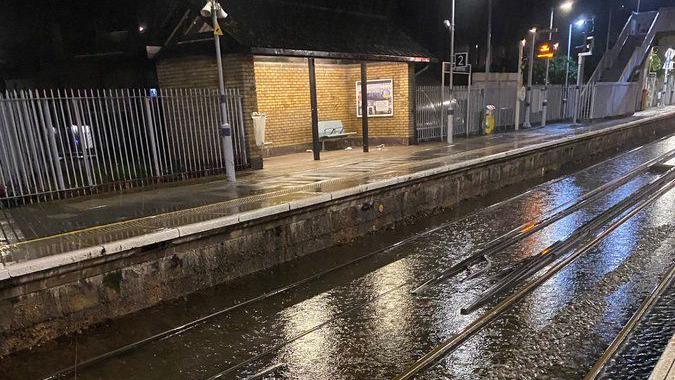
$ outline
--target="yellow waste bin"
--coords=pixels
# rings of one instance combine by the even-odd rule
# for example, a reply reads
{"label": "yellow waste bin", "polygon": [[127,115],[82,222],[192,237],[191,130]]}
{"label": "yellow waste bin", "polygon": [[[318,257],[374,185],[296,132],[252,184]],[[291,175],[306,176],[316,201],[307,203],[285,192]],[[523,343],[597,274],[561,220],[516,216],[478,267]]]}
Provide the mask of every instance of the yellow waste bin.
{"label": "yellow waste bin", "polygon": [[486,134],[489,135],[494,133],[496,128],[495,110],[496,110],[495,106],[491,105],[487,105],[485,110],[485,114],[484,123],[485,121],[484,129]]}

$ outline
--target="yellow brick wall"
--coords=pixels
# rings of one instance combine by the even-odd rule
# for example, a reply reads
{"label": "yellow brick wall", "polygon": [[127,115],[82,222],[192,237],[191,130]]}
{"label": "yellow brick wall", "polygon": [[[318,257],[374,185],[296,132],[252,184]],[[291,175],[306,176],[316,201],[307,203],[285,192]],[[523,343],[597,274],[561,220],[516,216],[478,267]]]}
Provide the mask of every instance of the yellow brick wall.
{"label": "yellow brick wall", "polygon": [[[267,114],[267,126],[266,139],[275,148],[312,144],[309,78],[308,62],[270,62],[256,58],[254,66],[258,110]],[[360,64],[324,64],[317,62],[316,68],[319,120],[341,120],[347,132],[356,132],[361,136],[361,118],[356,117],[356,82],[360,80]],[[411,118],[409,100],[409,68],[407,63],[368,63],[368,80],[392,79],[394,86],[394,117],[369,117],[369,136],[376,142],[380,138],[396,139],[398,143],[407,143],[411,137]]]}
{"label": "yellow brick wall", "polygon": [[306,64],[293,63],[260,62],[255,60],[254,69],[256,80],[256,88],[258,111],[263,112],[267,115],[266,141],[272,143],[273,148],[298,144],[311,143],[311,117],[308,75],[308,68]]}
{"label": "yellow brick wall", "polygon": [[[369,123],[369,137],[375,137],[400,138],[406,140],[411,138],[411,120],[409,91],[410,93],[409,71],[408,64],[404,63],[369,63],[367,68],[368,80],[389,79],[393,79],[394,95],[394,115],[391,117],[371,117],[368,119]],[[352,105],[350,112],[350,124],[355,125],[359,135],[361,135],[361,118],[357,118],[356,109],[356,87],[355,83],[361,79],[360,69],[360,65],[355,65],[350,72],[349,82],[351,83],[350,101]]]}

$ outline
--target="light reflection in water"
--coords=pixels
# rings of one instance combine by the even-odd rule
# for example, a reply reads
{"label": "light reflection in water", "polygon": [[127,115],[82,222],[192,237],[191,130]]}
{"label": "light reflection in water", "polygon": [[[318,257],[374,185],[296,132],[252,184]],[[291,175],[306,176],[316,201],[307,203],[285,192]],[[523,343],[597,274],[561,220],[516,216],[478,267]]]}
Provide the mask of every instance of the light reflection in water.
{"label": "light reflection in water", "polygon": [[[563,270],[539,286],[533,296],[529,297],[523,305],[523,310],[526,311],[525,317],[531,326],[544,326],[556,315],[560,308],[564,307],[573,296],[575,291],[573,275],[575,271]],[[544,245],[549,246],[557,241],[561,241],[567,238],[577,228],[583,223],[586,218],[583,211],[578,211],[547,227],[540,233],[535,234],[538,246]],[[583,190],[573,177],[556,183],[555,190],[551,195],[551,201],[556,207],[579,198],[583,195]]]}
{"label": "light reflection in water", "polygon": [[[374,355],[373,359],[375,363],[391,363],[402,356],[401,351],[415,346],[414,335],[416,331],[415,318],[416,311],[413,303],[412,294],[405,288],[398,291],[391,293],[385,297],[378,298],[364,309],[362,317],[367,321],[366,330],[366,339],[376,348],[364,354]],[[387,291],[398,284],[414,282],[413,269],[409,260],[401,260],[379,269],[371,279],[369,287],[373,297]]]}
{"label": "light reflection in water", "polygon": [[[284,348],[279,354],[277,362],[283,362],[290,373],[300,374],[305,373],[312,373],[324,378],[330,378],[333,369],[326,358],[333,358],[339,353],[332,351],[331,336],[333,332],[330,328],[324,327],[307,335]],[[330,319],[337,311],[331,306],[330,293],[324,293],[304,302],[309,305],[299,312],[293,308],[284,309],[280,317],[285,321],[284,330],[285,338],[289,340],[306,331]]]}

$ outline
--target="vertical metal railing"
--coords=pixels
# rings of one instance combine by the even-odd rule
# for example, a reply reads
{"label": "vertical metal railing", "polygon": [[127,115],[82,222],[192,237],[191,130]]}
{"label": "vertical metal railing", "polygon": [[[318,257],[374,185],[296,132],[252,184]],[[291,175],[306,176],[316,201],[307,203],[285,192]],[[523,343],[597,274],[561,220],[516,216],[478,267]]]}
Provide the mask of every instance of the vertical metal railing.
{"label": "vertical metal railing", "polygon": [[[0,198],[6,205],[37,202],[102,191],[127,188],[199,176],[224,173],[224,159],[219,131],[220,117],[217,91],[212,89],[182,89],[134,89],[25,90],[0,92]],[[234,135],[236,168],[245,168],[249,165],[241,95],[238,89],[227,89],[226,102]]]}
{"label": "vertical metal railing", "polygon": [[[572,120],[576,109],[579,120],[587,120],[628,115],[636,111],[640,95],[638,87],[635,83],[593,83],[577,91],[576,86],[553,85],[548,87],[548,107],[547,122],[558,122]],[[465,86],[455,87],[454,95],[457,100],[457,107],[455,114],[454,134],[460,136],[466,135],[469,128],[469,136],[483,133],[483,118],[486,105],[494,105],[497,131],[513,127],[515,118],[515,106],[517,93],[515,85],[487,85],[489,86],[472,88],[470,96]],[[441,86],[417,86],[415,95],[416,107],[416,133],[418,142],[441,140],[446,132],[446,127],[441,125]],[[537,126],[541,123],[543,110],[543,86],[533,86],[532,91],[532,107],[530,107],[530,119],[533,126]],[[525,120],[526,107],[521,107],[520,120]],[[449,89],[446,88],[446,99],[450,98]],[[578,110],[574,107],[579,96]]]}

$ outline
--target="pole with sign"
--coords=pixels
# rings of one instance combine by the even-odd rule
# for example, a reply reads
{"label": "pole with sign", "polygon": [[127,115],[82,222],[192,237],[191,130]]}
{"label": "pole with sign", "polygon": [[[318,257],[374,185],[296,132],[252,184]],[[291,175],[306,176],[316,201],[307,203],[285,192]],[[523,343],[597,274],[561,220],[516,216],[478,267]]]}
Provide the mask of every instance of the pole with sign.
{"label": "pole with sign", "polygon": [[[452,0],[452,11],[451,20],[444,20],[444,24],[450,34],[450,61],[454,60],[455,31],[455,0]],[[442,75],[441,98],[441,132],[445,113],[445,88],[446,62],[442,63]],[[454,118],[452,115],[448,115],[448,133],[447,140],[448,144],[452,144],[452,133]],[[450,75],[450,82],[449,82],[451,102],[452,104],[454,82],[453,81],[453,72],[451,67],[449,71]],[[449,114],[455,111],[449,106],[448,111]],[[450,65],[454,64],[454,61]]]}
{"label": "pole with sign", "polygon": [[[469,137],[469,131],[471,111],[470,106],[472,78],[472,67],[469,63],[469,56],[468,52],[455,53],[454,66],[452,75],[468,75],[468,83],[467,98],[465,126],[466,130],[466,137]],[[456,100],[453,104],[451,101],[451,107],[453,110],[456,105]]]}
{"label": "pole with sign", "polygon": [[521,102],[525,100],[525,89],[523,86],[523,67],[524,49],[526,42],[524,39],[519,42],[518,47],[519,52],[518,65],[517,88],[517,92],[515,108],[515,131],[519,130],[520,118]]}
{"label": "pole with sign", "polygon": [[525,105],[526,105],[524,128],[531,128],[531,109],[532,93],[533,71],[534,58],[536,39],[536,29],[532,29],[530,32],[532,36],[530,48],[530,52],[528,62],[528,78],[526,92],[527,90]]}
{"label": "pole with sign", "polygon": [[231,126],[228,121],[223,68],[220,41],[220,37],[224,34],[218,23],[218,18],[224,19],[227,15],[222,9],[219,3],[214,0],[210,0],[202,14],[205,17],[211,15],[214,32],[213,30],[213,35],[215,43],[219,88],[219,101],[221,113],[221,119],[220,130],[223,141],[223,146],[226,175],[228,182],[236,182],[233,146],[232,139],[232,131]]}

